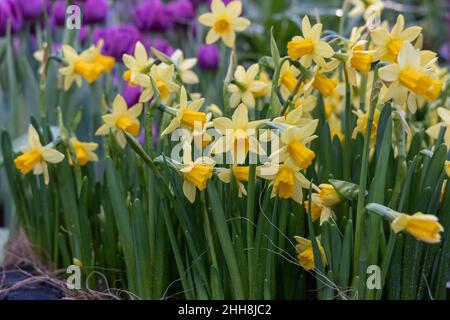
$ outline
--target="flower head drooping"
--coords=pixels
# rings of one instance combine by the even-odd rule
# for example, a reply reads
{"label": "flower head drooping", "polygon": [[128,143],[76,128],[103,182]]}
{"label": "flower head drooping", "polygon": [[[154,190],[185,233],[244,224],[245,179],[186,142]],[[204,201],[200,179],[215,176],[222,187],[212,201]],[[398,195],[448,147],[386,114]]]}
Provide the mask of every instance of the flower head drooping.
{"label": "flower head drooping", "polygon": [[179,127],[183,127],[192,130],[197,129],[202,130],[204,125],[207,121],[207,114],[198,110],[203,106],[205,99],[203,98],[195,100],[188,104],[187,92],[182,86],[180,96],[180,103],[179,108],[176,112],[176,116],[174,117],[166,128],[161,134],[163,136],[171,133]]}
{"label": "flower head drooping", "polygon": [[241,101],[249,108],[255,108],[255,96],[260,92],[267,88],[268,86],[266,83],[260,80],[255,80],[259,72],[259,64],[254,64],[247,69],[246,71],[242,66],[238,66],[234,74],[235,79],[234,83],[230,84],[228,87],[228,89],[232,94],[230,98],[230,107],[235,108]]}
{"label": "flower head drooping", "polygon": [[436,139],[438,138],[441,127],[446,127],[446,129],[444,137],[444,142],[449,148],[450,146],[450,110],[440,107],[437,110],[438,114],[442,120],[442,122],[440,122],[432,126],[426,130],[426,132],[431,138]]}
{"label": "flower head drooping", "polygon": [[266,119],[248,122],[248,107],[244,104],[240,104],[233,113],[232,119],[221,117],[213,120],[213,124],[216,130],[225,136],[220,137],[214,144],[211,151],[215,154],[221,154],[231,151],[233,157],[233,161],[239,164],[244,162],[248,153],[263,154],[264,150],[259,144],[256,138],[256,132],[252,133],[259,125],[267,121]]}
{"label": "flower head drooping", "polygon": [[440,233],[444,230],[442,226],[438,221],[437,217],[433,215],[425,214],[419,212],[412,215],[409,215],[401,213],[395,218],[391,224],[391,227],[394,232],[397,233],[401,231],[405,231],[414,237],[418,240],[423,241],[430,244],[439,243],[441,239]]}
{"label": "flower head drooping", "polygon": [[[368,121],[369,117],[369,113],[368,112],[364,113],[360,110],[356,110],[358,111],[354,111],[354,112],[357,117],[357,125],[354,130],[352,136],[353,139],[356,139],[359,131],[363,136],[364,136],[367,130]],[[374,143],[376,139],[378,126],[378,123],[380,115],[380,111],[377,109],[375,109],[372,125],[370,139],[371,137],[371,142]]]}
{"label": "flower head drooping", "polygon": [[126,139],[124,133],[124,131],[136,137],[140,131],[140,123],[138,118],[142,112],[143,106],[139,103],[128,109],[126,102],[121,95],[117,95],[113,102],[112,113],[104,115],[103,117],[104,124],[97,130],[96,135],[101,136],[108,135],[110,131],[115,134],[117,141],[123,149],[126,145]]}
{"label": "flower head drooping", "polygon": [[169,101],[171,94],[179,90],[179,85],[173,80],[174,72],[174,65],[169,65],[162,63],[158,65],[152,65],[150,72],[150,77],[146,76],[142,77],[136,77],[136,82],[144,88],[140,98],[140,102],[147,102],[153,97],[154,93],[152,84],[151,79],[153,80],[158,90],[161,97],[162,102],[166,103]]}
{"label": "flower head drooping", "polygon": [[150,66],[153,64],[154,60],[153,58],[149,57],[147,51],[142,43],[140,41],[136,43],[134,51],[134,57],[128,54],[124,54],[122,58],[125,65],[128,69],[123,75],[123,79],[131,85],[136,85],[135,81],[136,77],[142,76],[148,73]]}
{"label": "flower head drooping", "polygon": [[199,82],[199,78],[195,72],[191,70],[197,63],[197,58],[191,58],[185,59],[182,51],[178,49],[172,54],[171,59],[177,68],[177,70],[183,83],[188,84],[195,84]]}
{"label": "flower head drooping", "polygon": [[18,156],[14,161],[16,168],[20,170],[24,175],[32,171],[36,175],[44,175],[45,184],[49,184],[49,175],[47,163],[55,164],[63,161],[64,155],[50,146],[42,146],[38,133],[32,125],[29,125],[28,134],[28,147],[22,147],[22,155]]}
{"label": "flower head drooping", "polygon": [[[298,254],[299,263],[307,271],[315,269],[314,252],[311,240],[299,236],[295,236],[296,242],[297,240],[296,250]],[[317,240],[318,247],[323,264],[326,265],[327,263],[325,252],[319,240]]]}
{"label": "flower head drooping", "polygon": [[[314,222],[319,219],[320,219],[320,225],[321,225],[326,221],[328,221],[332,216],[334,220],[335,219],[335,215],[332,209],[324,204],[321,199],[319,195],[320,194],[314,193],[311,196],[311,207],[312,217],[311,215],[312,222]],[[306,210],[306,213],[309,214],[309,201],[307,200],[305,201],[304,202],[304,206]]]}
{"label": "flower head drooping", "polygon": [[221,38],[225,45],[231,48],[235,45],[236,32],[241,32],[246,30],[251,24],[248,19],[240,17],[242,10],[242,1],[231,1],[227,6],[220,0],[213,0],[211,4],[211,12],[203,14],[199,17],[199,21],[201,24],[211,28],[206,37],[206,44],[212,44]]}
{"label": "flower head drooping", "polygon": [[[297,84],[300,72],[295,66],[291,65],[289,61],[285,61],[281,66],[279,78],[278,83],[279,88],[280,86],[280,92],[284,100],[286,100],[294,90]],[[298,90],[299,92],[301,89],[301,85]]]}
{"label": "flower head drooping", "polygon": [[[379,75],[381,79],[389,83],[389,87],[384,96],[385,101],[392,98],[396,103],[402,106],[408,101],[408,106],[414,113],[416,108],[415,97],[420,96],[427,97],[430,91],[434,91],[435,89],[434,83],[430,75],[426,73],[424,69],[421,65],[421,59],[420,54],[410,43],[406,43],[400,50],[398,56],[397,63],[393,63],[384,67],[379,70]],[[439,87],[437,91],[441,91]]]}
{"label": "flower head drooping", "polygon": [[337,205],[342,202],[343,199],[331,184],[320,184],[319,187],[320,188],[319,197],[322,204],[328,207],[333,207]]}
{"label": "flower head drooping", "polygon": [[233,166],[233,167],[225,169],[220,170],[218,174],[217,175],[220,180],[225,183],[231,183],[232,179],[233,176],[239,189],[239,197],[242,197],[242,195],[247,195],[247,192],[243,183],[248,181],[249,171],[249,166]]}
{"label": "flower head drooping", "polygon": [[183,147],[183,165],[179,170],[183,175],[184,179],[183,186],[183,192],[187,199],[192,203],[194,203],[196,195],[196,190],[202,191],[206,189],[208,180],[212,178],[213,173],[213,169],[215,165],[215,161],[211,158],[207,157],[201,157],[194,161],[192,161],[192,154],[191,156],[192,149],[191,145],[185,143]]}
{"label": "flower head drooping", "polygon": [[376,51],[375,55],[377,59],[379,59],[390,62],[395,62],[400,50],[405,43],[410,43],[416,39],[421,32],[422,28],[417,26],[410,27],[406,29],[404,27],[405,23],[403,15],[398,15],[396,24],[393,27],[389,33],[384,27],[377,28],[371,31],[371,35],[372,41]]}
{"label": "flower head drooping", "polygon": [[317,65],[325,65],[325,58],[330,58],[333,56],[334,52],[330,45],[324,41],[320,40],[322,28],[322,24],[318,23],[311,27],[311,25],[308,16],[305,16],[302,21],[302,30],[303,36],[295,36],[288,44],[288,55],[294,60],[300,60],[301,64],[306,67],[311,66],[313,60]]}
{"label": "flower head drooping", "polygon": [[287,159],[291,159],[299,169],[305,169],[311,165],[312,161],[315,157],[315,153],[306,146],[306,145],[317,137],[314,133],[316,130],[318,123],[318,119],[309,122],[308,124],[301,128],[293,127],[289,127],[281,136],[281,141],[283,145],[280,149],[276,151],[270,156],[273,161],[283,162]]}

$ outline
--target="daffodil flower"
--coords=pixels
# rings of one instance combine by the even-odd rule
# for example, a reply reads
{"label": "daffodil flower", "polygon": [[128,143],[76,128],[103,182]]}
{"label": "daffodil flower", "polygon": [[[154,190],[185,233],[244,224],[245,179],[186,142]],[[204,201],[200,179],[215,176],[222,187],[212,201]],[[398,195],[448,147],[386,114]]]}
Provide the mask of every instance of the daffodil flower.
{"label": "daffodil flower", "polygon": [[[415,112],[417,104],[416,103],[416,96],[431,97],[435,97],[436,84],[430,76],[425,71],[421,64],[421,60],[419,52],[409,43],[405,43],[399,51],[397,62],[380,68],[379,73],[379,77],[390,84],[382,100],[386,101],[392,98],[395,102],[401,106],[408,102],[408,106],[412,112]],[[436,91],[440,92],[440,87],[438,87]]]}
{"label": "daffodil flower", "polygon": [[28,142],[29,146],[21,148],[23,154],[17,157],[14,161],[16,168],[22,172],[20,173],[26,174],[33,170],[33,175],[44,175],[45,184],[49,184],[49,175],[47,163],[56,164],[64,160],[64,155],[58,151],[49,146],[42,146],[39,136],[35,128],[31,125],[29,125],[28,132]]}
{"label": "daffodil flower", "polygon": [[248,19],[240,17],[242,10],[242,5],[241,1],[231,1],[227,6],[220,0],[213,0],[211,4],[211,12],[201,15],[198,20],[201,24],[211,28],[206,37],[206,44],[212,44],[221,38],[225,45],[231,48],[233,48],[235,44],[236,32],[243,32],[252,24]]}
{"label": "daffodil flower", "polygon": [[358,17],[363,16],[366,21],[375,16],[380,16],[383,9],[384,9],[384,3],[380,0],[350,0],[350,5],[351,3],[352,8],[349,13],[349,16],[354,17]]}
{"label": "daffodil flower", "polygon": [[179,85],[173,80],[174,72],[174,65],[169,65],[162,63],[158,65],[152,65],[150,72],[150,76],[140,76],[135,79],[136,83],[142,86],[143,90],[140,97],[139,101],[143,103],[148,102],[153,96],[155,94],[153,88],[151,80],[152,78],[160,94],[162,103],[166,103],[169,101],[171,94],[177,92],[179,89]]}
{"label": "daffodil flower", "polygon": [[[294,161],[289,158],[283,163],[279,165],[275,162],[265,165],[265,167],[260,170],[259,176],[267,180],[271,180],[270,185],[272,189],[271,197],[278,197],[284,199],[292,199],[297,203],[301,204],[303,200],[303,188],[309,188],[310,183],[306,177],[300,172],[300,168],[295,165]],[[320,190],[313,184],[313,188],[318,191]]]}
{"label": "daffodil flower", "polygon": [[442,126],[447,128],[445,132],[444,139],[445,144],[449,147],[450,147],[450,110],[446,109],[440,106],[437,110],[438,115],[439,115],[442,120],[442,122],[440,122],[430,127],[426,130],[426,132],[431,138],[436,139],[438,138],[440,130]]}
{"label": "daffodil flower", "polygon": [[304,16],[302,23],[302,32],[303,36],[296,36],[289,42],[287,47],[289,56],[294,60],[300,60],[300,63],[306,68],[310,67],[313,61],[319,65],[325,65],[325,58],[330,58],[333,56],[334,52],[331,46],[324,41],[320,40],[322,29],[322,24],[318,23],[313,26],[312,27],[308,16]]}
{"label": "daffodil flower", "polygon": [[[280,89],[280,93],[285,101],[289,97],[296,87],[300,71],[288,61],[285,61],[280,68],[280,72],[278,81],[278,85]],[[302,89],[300,85],[298,92]]]}
{"label": "daffodil flower", "polygon": [[89,162],[98,162],[98,156],[93,152],[98,148],[98,144],[96,143],[90,142],[92,143],[83,142],[79,141],[75,136],[70,139],[70,143],[74,151],[77,158],[77,161],[78,165],[83,166],[87,164]]}
{"label": "daffodil flower", "polygon": [[303,90],[306,96],[310,94],[313,88],[317,89],[324,98],[326,98],[335,93],[336,88],[338,84],[338,81],[332,78],[326,76],[326,74],[332,71],[338,67],[339,63],[336,59],[331,61],[320,66],[316,66],[314,70],[313,75],[304,85]]}
{"label": "daffodil flower", "polygon": [[318,136],[313,135],[316,130],[318,123],[318,119],[310,121],[306,126],[300,128],[294,127],[289,127],[286,131],[281,134],[281,141],[283,146],[279,149],[270,155],[272,161],[284,162],[287,159],[291,159],[299,169],[305,169],[311,165],[312,161],[315,157],[315,153],[306,146],[310,142]]}
{"label": "daffodil flower", "polygon": [[134,51],[134,56],[127,54],[122,55],[123,62],[128,69],[123,75],[124,80],[128,82],[130,86],[136,85],[135,79],[137,77],[146,75],[148,72],[151,65],[153,64],[154,60],[153,58],[149,57],[147,51],[142,43],[138,41],[135,46]]}
{"label": "daffodil flower", "polygon": [[[311,196],[311,211],[312,217],[311,215],[312,222],[314,222],[319,219],[320,219],[320,225],[321,225],[326,221],[327,221],[331,218],[335,219],[336,218],[334,213],[332,209],[324,204],[321,199],[318,193],[313,193]],[[304,206],[306,210],[307,214],[309,214],[308,209],[309,211],[309,201],[307,200],[308,201],[304,201]]]}
{"label": "daffodil flower", "polygon": [[235,82],[228,85],[228,91],[232,93],[230,100],[230,107],[235,108],[241,101],[249,108],[254,108],[256,103],[255,96],[260,92],[267,89],[268,85],[260,80],[255,80],[259,72],[259,64],[254,64],[246,70],[242,66],[238,66],[234,74]]}
{"label": "daffodil flower", "polygon": [[125,148],[126,144],[126,139],[124,131],[134,136],[138,135],[140,131],[140,123],[138,119],[143,109],[141,102],[128,109],[126,102],[121,95],[117,95],[113,102],[112,113],[104,115],[103,117],[104,124],[97,130],[96,135],[101,136],[108,135],[110,131],[115,134],[117,141],[122,148]]}
{"label": "daffodil flower", "polygon": [[399,15],[395,24],[389,33],[386,28],[380,27],[371,31],[372,42],[376,51],[375,55],[377,59],[379,59],[390,62],[395,62],[400,51],[404,44],[410,43],[416,39],[421,32],[422,28],[417,26],[410,27],[405,29],[405,22],[403,16]]}
{"label": "daffodil flower", "polygon": [[[298,236],[294,236],[297,242],[296,249],[300,265],[302,267],[307,271],[315,269],[314,252],[311,240]],[[321,243],[317,238],[317,242],[323,265],[327,265],[327,261],[326,257],[325,252]]]}
{"label": "daffodil flower", "polygon": [[343,199],[331,184],[320,184],[319,187],[320,188],[319,197],[322,204],[328,207],[333,207],[337,205],[342,202]]}
{"label": "daffodil flower", "polygon": [[243,183],[244,182],[248,182],[249,170],[249,166],[234,166],[231,168],[221,168],[217,174],[217,176],[222,182],[227,183],[231,183],[232,179],[232,175],[234,177],[239,190],[239,192],[238,196],[242,198],[242,195],[247,195],[247,192]]}
{"label": "daffodil flower", "polygon": [[238,163],[243,163],[249,151],[256,154],[264,154],[264,150],[259,144],[255,135],[251,134],[250,130],[254,130],[261,124],[267,121],[266,119],[262,120],[248,122],[248,107],[244,104],[240,104],[234,112],[231,119],[225,117],[221,117],[213,120],[214,128],[224,135],[217,140],[212,147],[212,152],[215,154],[221,154],[231,151],[234,160]]}
{"label": "daffodil flower", "polygon": [[205,100],[204,98],[195,100],[188,104],[187,92],[182,86],[180,96],[180,103],[179,108],[176,112],[176,116],[174,117],[166,128],[162,133],[161,136],[166,135],[171,133],[180,127],[188,128],[190,130],[196,130],[201,131],[208,119],[207,114],[198,110],[203,106]]}
{"label": "daffodil flower", "polygon": [[207,157],[201,157],[194,161],[192,161],[191,156],[191,149],[190,145],[186,144],[183,149],[183,164],[179,170],[182,174],[184,178],[183,187],[183,192],[185,196],[189,201],[189,202],[194,203],[196,195],[196,190],[202,191],[206,189],[207,185],[207,181],[212,178],[213,173],[213,169],[215,165],[215,161],[211,158]]}
{"label": "daffodil flower", "polygon": [[109,73],[113,69],[115,61],[114,57],[110,56],[102,55],[101,53],[104,43],[103,39],[100,39],[97,43],[97,45],[93,45],[89,48],[81,53],[80,56],[86,62],[102,66],[103,68],[103,72]]}
{"label": "daffodil flower", "polygon": [[[357,125],[354,130],[352,134],[352,139],[356,139],[359,131],[363,136],[365,136],[367,129],[368,121],[369,117],[369,113],[367,110],[366,114],[359,109],[358,110],[353,112],[357,117]],[[374,114],[371,131],[371,135],[370,138],[372,143],[374,143],[376,139],[378,127],[378,123],[380,115],[380,111],[377,109],[375,109]]]}
{"label": "daffodil flower", "polygon": [[197,63],[197,58],[191,58],[185,59],[183,52],[178,48],[170,57],[173,62],[177,68],[177,70],[183,83],[188,84],[195,84],[199,82],[199,78],[195,72],[191,70]]}
{"label": "daffodil flower", "polygon": [[432,244],[441,242],[441,237],[440,233],[444,230],[442,226],[438,221],[438,217],[428,214],[424,214],[419,212],[412,215],[405,214],[401,213],[392,221],[391,226],[392,230],[396,233],[403,231],[405,231],[414,237],[418,240]]}

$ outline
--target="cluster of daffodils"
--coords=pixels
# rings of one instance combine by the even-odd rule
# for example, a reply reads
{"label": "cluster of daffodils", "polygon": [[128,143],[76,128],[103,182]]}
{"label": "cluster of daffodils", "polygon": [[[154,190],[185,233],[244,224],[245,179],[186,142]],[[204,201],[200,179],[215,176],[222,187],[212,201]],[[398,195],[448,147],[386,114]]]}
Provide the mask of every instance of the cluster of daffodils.
{"label": "cluster of daffodils", "polygon": [[[314,119],[320,100],[333,137],[343,140],[342,115],[346,91],[351,93],[353,113],[357,116],[353,139],[368,130],[369,116],[368,111],[359,108],[373,97],[360,91],[371,92],[375,82],[381,80],[382,86],[378,102],[391,101],[395,107],[413,113],[422,104],[438,99],[444,83],[443,79],[436,71],[436,53],[420,49],[421,27],[404,27],[404,18],[400,15],[391,30],[386,23],[353,28],[349,38],[322,36],[322,23],[312,24],[307,15],[301,20],[301,33],[286,44],[287,55],[274,62],[274,68],[257,64],[247,66],[239,65],[232,71],[233,78],[226,84],[223,107],[215,105],[205,105],[205,99],[189,91],[189,86],[198,83],[199,79],[193,70],[197,59],[186,59],[179,49],[170,57],[152,49],[155,58],[151,57],[141,42],[136,43],[134,55],[123,55],[123,63],[127,68],[122,77],[131,86],[139,85],[142,89],[138,104],[129,108],[122,96],[117,95],[96,134],[100,136],[113,135],[122,149],[126,147],[127,134],[136,137],[141,132],[143,120],[140,116],[144,108],[156,107],[164,112],[161,140],[168,143],[166,136],[180,130],[182,158],[165,158],[183,179],[183,193],[190,203],[195,203],[198,193],[206,189],[210,180],[215,176],[223,183],[236,185],[239,197],[246,197],[251,169],[255,169],[255,178],[264,180],[273,197],[292,200],[305,207],[313,222],[319,219],[320,223],[336,217],[334,208],[346,199],[331,185],[326,183],[314,185],[307,176],[308,169],[315,166],[316,155],[310,144],[316,139],[319,119]],[[242,32],[250,26],[250,21],[242,17],[242,2],[232,0],[227,6],[220,0],[212,0],[210,12],[199,16],[200,23],[210,28],[205,40],[209,44],[221,39],[227,47],[235,48],[236,32]],[[63,65],[60,70],[67,90],[75,80],[79,85],[82,78],[91,83],[114,66],[114,59],[101,55],[101,42],[78,55],[72,47],[63,46]],[[43,147],[35,130],[30,126],[29,148],[15,160],[15,164],[22,173],[44,174],[46,183],[49,181],[47,163],[55,164],[63,160],[64,156],[50,146]],[[394,232],[406,231],[420,240],[431,243],[438,242],[442,228],[434,216],[419,214],[411,216],[403,214],[396,217],[391,226]],[[99,159],[95,154],[96,144],[84,143],[72,138],[70,144],[80,166]],[[315,269],[311,240],[296,237],[299,262],[307,270]],[[436,139],[442,124],[448,127],[444,142],[450,143],[450,114],[447,108],[439,108],[438,113],[444,122],[428,129],[427,133]],[[382,8],[377,1],[353,1],[355,15],[364,13],[377,14]],[[375,141],[380,110],[374,110],[370,140]],[[305,200],[304,189],[313,189],[310,202]],[[324,265],[327,261],[319,238],[318,244]],[[261,116],[268,106],[271,112]],[[450,166],[447,162],[446,172],[450,175]]]}

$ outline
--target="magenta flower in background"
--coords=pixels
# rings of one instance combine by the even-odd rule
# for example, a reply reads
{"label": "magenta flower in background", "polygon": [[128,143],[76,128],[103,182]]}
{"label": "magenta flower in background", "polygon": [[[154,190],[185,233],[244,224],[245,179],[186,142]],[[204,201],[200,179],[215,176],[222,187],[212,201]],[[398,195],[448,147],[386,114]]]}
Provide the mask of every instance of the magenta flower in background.
{"label": "magenta flower in background", "polygon": [[66,7],[66,1],[62,1],[58,0],[53,4],[51,16],[53,23],[57,26],[63,26],[65,25]]}
{"label": "magenta flower in background", "polygon": [[108,4],[106,0],[87,0],[84,5],[82,10],[83,16],[83,24],[101,24],[105,23],[107,17],[108,11]]}
{"label": "magenta flower in background", "polygon": [[21,28],[23,24],[23,18],[21,9],[17,2],[13,0],[7,0],[3,1],[0,1],[0,36],[5,36],[7,32],[8,21],[10,21],[11,27],[11,33],[18,32]]}
{"label": "magenta flower in background", "polygon": [[153,47],[158,50],[169,56],[173,54],[175,50],[174,49],[170,44],[170,43],[163,39],[159,38],[149,41],[149,46],[152,47]]}
{"label": "magenta flower in background", "polygon": [[50,8],[50,0],[16,0],[16,1],[20,6],[23,16],[24,20],[33,20],[38,18],[43,17],[44,10],[42,9],[46,8],[46,9],[49,14]]}
{"label": "magenta flower in background", "polygon": [[172,26],[173,22],[171,15],[166,4],[165,4],[160,0],[150,0],[143,2],[136,6],[134,16],[134,22],[138,29],[146,32],[150,31],[159,32],[165,32]]}
{"label": "magenta flower in background", "polygon": [[220,52],[217,46],[213,45],[204,45],[199,48],[198,55],[197,55],[199,67],[202,69],[207,70],[217,70],[219,66],[220,62]]}
{"label": "magenta flower in background", "polygon": [[121,94],[125,100],[129,108],[138,103],[141,92],[141,87],[139,86],[131,86],[126,83],[125,84],[122,90]]}
{"label": "magenta flower in background", "polygon": [[95,30],[93,36],[94,42],[97,43],[99,39],[104,39],[103,54],[107,55],[112,56],[117,60],[121,61],[124,53],[133,54],[136,42],[140,40],[141,36],[139,31],[135,27],[131,25],[119,25]]}
{"label": "magenta flower in background", "polygon": [[186,24],[193,20],[196,16],[196,12],[194,6],[191,1],[187,0],[177,0],[168,4],[167,8],[174,22],[180,24]]}

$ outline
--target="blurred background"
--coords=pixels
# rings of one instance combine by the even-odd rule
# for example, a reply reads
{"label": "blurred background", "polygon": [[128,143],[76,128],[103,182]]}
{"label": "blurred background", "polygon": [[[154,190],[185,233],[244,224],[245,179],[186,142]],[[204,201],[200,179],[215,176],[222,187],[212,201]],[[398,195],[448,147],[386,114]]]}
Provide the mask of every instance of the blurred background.
{"label": "blurred background", "polygon": [[[0,130],[7,130],[15,139],[14,146],[22,145],[23,135],[32,117],[39,117],[39,99],[44,99],[51,120],[55,125],[56,107],[61,106],[66,111],[67,123],[76,118],[78,110],[84,110],[82,117],[89,117],[93,105],[99,102],[101,95],[106,92],[108,99],[120,92],[131,105],[139,95],[139,89],[128,87],[121,77],[124,68],[119,64],[114,73],[108,76],[97,87],[85,85],[74,94],[60,90],[58,96],[39,89],[39,62],[33,54],[50,42],[53,54],[57,56],[62,43],[68,43],[78,49],[86,48],[100,39],[104,40],[103,54],[114,56],[120,63],[123,53],[132,53],[136,42],[141,40],[147,48],[154,47],[170,56],[178,48],[182,49],[186,57],[198,57],[197,68],[202,69],[204,76],[197,88],[205,93],[207,99],[213,101],[227,64],[226,51],[218,46],[204,46],[204,32],[197,22],[198,15],[208,10],[209,0],[175,0],[171,1],[155,0],[140,1],[134,0],[109,1],[105,0],[52,1],[48,0],[0,0]],[[352,27],[361,23],[362,16],[352,17],[346,21],[345,28],[340,27],[344,0],[242,0],[244,7],[244,15],[252,21],[251,28],[238,36],[239,60],[243,62],[255,62],[259,57],[270,54],[269,36],[272,26],[279,46],[283,51],[290,39],[299,32],[301,19],[306,13],[314,20],[320,20],[326,29],[340,30],[344,37],[349,35]],[[401,0],[395,1],[383,1],[384,9],[382,18],[392,25],[398,14],[403,14],[407,23],[422,26],[425,40],[423,47],[438,52],[442,64],[450,63],[450,0]],[[12,210],[0,156],[0,227],[9,224]],[[81,29],[71,30],[66,28],[66,11],[68,6],[75,4],[81,9]],[[51,62],[49,76],[46,80],[49,92],[58,87],[57,64]],[[351,0],[345,2],[347,8],[370,3],[376,0]],[[86,128],[85,134],[92,137],[92,128]]]}

